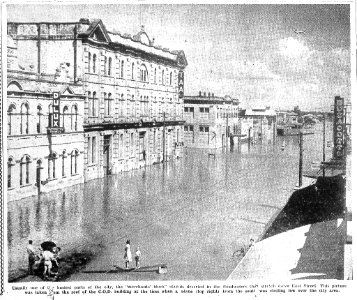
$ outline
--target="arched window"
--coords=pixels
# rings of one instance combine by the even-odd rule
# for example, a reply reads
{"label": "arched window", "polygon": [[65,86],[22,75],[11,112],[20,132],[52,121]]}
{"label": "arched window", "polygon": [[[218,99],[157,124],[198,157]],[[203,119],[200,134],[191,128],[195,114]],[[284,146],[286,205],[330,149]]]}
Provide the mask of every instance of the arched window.
{"label": "arched window", "polygon": [[23,134],[28,134],[29,130],[28,131],[29,119],[29,107],[27,103],[23,103],[21,106],[21,113],[20,111],[21,116],[20,133]]}
{"label": "arched window", "polygon": [[108,57],[104,56],[104,75],[107,75],[107,58]]}
{"label": "arched window", "polygon": [[107,114],[108,112],[107,109],[108,111],[107,107],[108,105],[107,101],[108,101],[107,97],[107,93],[105,92],[103,93],[104,105],[104,112],[105,116],[109,115]]}
{"label": "arched window", "polygon": [[134,69],[135,65],[136,64],[132,63],[132,72],[131,77],[132,75],[132,80],[134,80]]}
{"label": "arched window", "polygon": [[162,78],[161,82],[162,80],[162,85],[166,84],[164,82],[164,70],[162,70]]}
{"label": "arched window", "polygon": [[93,73],[96,73],[96,54],[93,54]]}
{"label": "arched window", "polygon": [[123,78],[124,76],[124,61],[121,61],[121,67],[120,72],[121,70],[120,77]]}
{"label": "arched window", "polygon": [[148,80],[148,72],[146,66],[143,64],[142,63],[140,70],[140,80],[143,82],[147,82]]}
{"label": "arched window", "polygon": [[29,174],[31,159],[28,155],[26,155],[21,159],[20,166],[20,186],[22,186],[26,184],[29,184]]}
{"label": "arched window", "polygon": [[112,95],[110,92],[108,95],[108,115],[111,115],[112,109],[112,104],[113,98],[112,100]]}
{"label": "arched window", "polygon": [[56,159],[58,158],[57,153],[54,152],[48,156],[48,178],[51,179],[51,178],[54,179],[56,178]]}
{"label": "arched window", "polygon": [[136,116],[136,111],[135,102],[134,95],[132,95],[132,99],[131,104],[130,112],[132,116]]}
{"label": "arched window", "polygon": [[9,157],[8,160],[7,164],[8,166],[8,185],[7,183],[8,188],[9,188],[13,187],[12,182],[12,180],[13,168],[15,164],[15,160],[11,157]]}
{"label": "arched window", "polygon": [[62,155],[62,177],[65,177],[66,176],[65,172],[66,174],[65,169],[65,159],[67,156],[66,150],[63,150]]}
{"label": "arched window", "polygon": [[156,85],[157,81],[157,71],[155,67],[154,74],[154,82]]}
{"label": "arched window", "polygon": [[78,161],[79,151],[77,150],[73,150],[71,153],[71,175],[76,175],[78,172]]}
{"label": "arched window", "polygon": [[77,105],[72,105],[71,110],[71,129],[72,131],[76,131],[78,130],[77,126],[78,116],[78,110]]}
{"label": "arched window", "polygon": [[96,96],[96,92],[93,92],[93,98],[91,110],[92,110],[92,116],[96,116],[96,104],[97,100]]}
{"label": "arched window", "polygon": [[68,129],[68,107],[66,106],[65,105],[63,109],[62,120],[62,126],[66,132],[66,129]]}
{"label": "arched window", "polygon": [[92,102],[93,100],[91,96],[91,92],[89,91],[87,92],[88,102],[88,116],[92,116],[92,106],[93,106]]}
{"label": "arched window", "polygon": [[41,124],[42,110],[42,108],[39,104],[37,107],[37,118],[38,116],[37,125],[37,133],[41,133],[41,126],[42,122]]}
{"label": "arched window", "polygon": [[12,135],[13,134],[13,130],[14,118],[16,108],[14,104],[10,104],[10,105],[7,112],[8,120],[8,135]]}
{"label": "arched window", "polygon": [[170,82],[169,80],[170,83],[170,87],[172,84],[172,72],[170,72]]}
{"label": "arched window", "polygon": [[108,74],[110,77],[112,73],[111,68],[112,70],[112,59],[113,58],[109,57],[108,64]]}
{"label": "arched window", "polygon": [[88,72],[91,72],[91,54],[92,53],[88,52]]}

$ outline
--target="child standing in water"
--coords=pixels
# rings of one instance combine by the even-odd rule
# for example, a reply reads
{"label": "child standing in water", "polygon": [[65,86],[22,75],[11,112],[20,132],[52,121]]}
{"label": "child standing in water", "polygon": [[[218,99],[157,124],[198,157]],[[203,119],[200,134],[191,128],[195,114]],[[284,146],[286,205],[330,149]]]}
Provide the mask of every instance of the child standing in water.
{"label": "child standing in water", "polygon": [[139,269],[140,267],[140,263],[141,253],[139,247],[137,247],[137,251],[135,253],[135,259],[136,265],[136,269]]}
{"label": "child standing in water", "polygon": [[125,248],[124,258],[125,262],[125,268],[127,269],[129,268],[129,264],[132,260],[132,256],[130,248],[130,240],[127,240]]}

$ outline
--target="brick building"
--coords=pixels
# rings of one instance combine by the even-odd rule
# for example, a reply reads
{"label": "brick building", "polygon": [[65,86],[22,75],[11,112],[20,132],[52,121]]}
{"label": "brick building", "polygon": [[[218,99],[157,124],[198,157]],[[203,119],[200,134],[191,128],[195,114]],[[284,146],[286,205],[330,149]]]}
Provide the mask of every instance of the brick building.
{"label": "brick building", "polygon": [[213,93],[199,92],[199,96],[184,96],[184,118],[186,122],[184,129],[185,146],[195,148],[217,148],[226,147],[230,142],[230,137],[234,135],[238,135],[240,130],[238,115],[239,105],[239,101],[228,96],[222,97],[216,97]]}
{"label": "brick building", "polygon": [[[187,62],[183,51],[172,51],[155,45],[143,28],[135,36],[107,31],[101,20],[82,19],[78,22],[68,23],[8,23],[8,34],[17,42],[19,64],[25,68],[29,67],[35,74],[50,73],[59,68],[65,67],[74,84],[82,84],[85,96],[82,114],[83,118],[84,144],[84,178],[87,180],[156,163],[182,155],[183,139],[183,106],[184,72]],[[63,113],[64,106],[59,109]]]}

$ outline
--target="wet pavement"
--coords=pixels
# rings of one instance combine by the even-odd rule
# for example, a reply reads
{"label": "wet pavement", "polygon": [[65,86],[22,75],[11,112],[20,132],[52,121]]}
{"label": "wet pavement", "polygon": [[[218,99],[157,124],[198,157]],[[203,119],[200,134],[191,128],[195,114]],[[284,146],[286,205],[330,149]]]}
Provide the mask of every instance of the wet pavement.
{"label": "wet pavement", "polygon": [[[99,244],[104,248],[82,271],[74,274],[68,279],[73,281],[106,280],[225,280],[237,265],[240,257],[232,256],[234,252],[248,245],[250,237],[259,238],[274,215],[284,206],[298,180],[298,163],[299,153],[298,136],[277,137],[275,142],[266,140],[251,146],[244,144],[229,151],[217,150],[216,159],[208,156],[208,150],[187,150],[183,158],[163,165],[157,165],[112,176],[36,197],[10,202],[8,208],[9,276],[13,276],[26,267],[27,258],[25,249],[28,239],[33,239],[36,246],[45,240],[53,240],[67,252],[77,250],[84,246],[88,248]],[[137,272],[123,272],[124,262],[123,258],[126,239],[131,239],[132,254],[140,246],[143,268]],[[310,168],[311,161],[321,160],[321,135],[305,136],[304,169]],[[165,274],[156,274],[158,264],[166,264],[169,271]],[[285,151],[280,150],[284,138],[286,142]]]}

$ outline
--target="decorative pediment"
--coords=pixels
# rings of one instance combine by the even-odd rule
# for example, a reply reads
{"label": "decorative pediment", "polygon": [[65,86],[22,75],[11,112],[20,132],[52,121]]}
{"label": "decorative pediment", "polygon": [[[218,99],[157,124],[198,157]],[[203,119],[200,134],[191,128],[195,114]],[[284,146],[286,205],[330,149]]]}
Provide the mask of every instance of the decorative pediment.
{"label": "decorative pediment", "polygon": [[89,31],[88,37],[94,40],[107,43],[111,42],[110,38],[106,30],[104,25],[100,19],[97,23],[93,24],[93,28],[91,28],[90,33]]}
{"label": "decorative pediment", "polygon": [[73,89],[69,86],[67,86],[61,91],[61,95],[73,95],[74,93]]}
{"label": "decorative pediment", "polygon": [[16,81],[13,81],[9,83],[7,89],[9,91],[18,91],[23,90],[22,86]]}
{"label": "decorative pediment", "polygon": [[138,41],[145,45],[150,46],[152,45],[152,43],[148,35],[145,31],[144,26],[141,26],[141,30],[138,34],[134,35],[133,39],[136,41]]}

